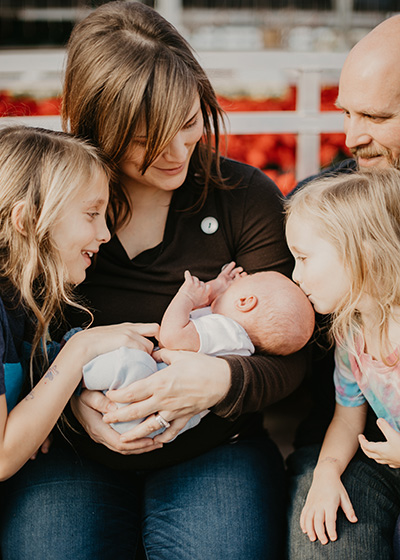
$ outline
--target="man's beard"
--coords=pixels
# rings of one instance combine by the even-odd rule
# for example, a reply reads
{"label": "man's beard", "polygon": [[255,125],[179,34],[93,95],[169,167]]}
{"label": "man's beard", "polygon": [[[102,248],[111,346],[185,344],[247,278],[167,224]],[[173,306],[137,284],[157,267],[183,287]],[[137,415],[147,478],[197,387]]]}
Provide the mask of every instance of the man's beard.
{"label": "man's beard", "polygon": [[357,158],[363,158],[367,159],[382,156],[388,161],[389,165],[399,170],[400,170],[400,157],[396,158],[393,155],[391,151],[383,147],[381,147],[378,149],[368,146],[352,148],[350,150],[354,158],[357,160]]}

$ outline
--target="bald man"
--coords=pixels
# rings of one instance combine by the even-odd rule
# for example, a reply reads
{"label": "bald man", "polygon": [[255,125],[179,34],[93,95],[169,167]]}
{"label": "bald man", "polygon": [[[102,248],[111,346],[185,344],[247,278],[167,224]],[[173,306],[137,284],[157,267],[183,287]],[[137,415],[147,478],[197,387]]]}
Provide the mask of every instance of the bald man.
{"label": "bald man", "polygon": [[[393,537],[397,518],[400,513],[400,469],[393,469],[369,459],[359,450],[342,476],[342,480],[352,502],[358,521],[350,524],[339,506],[336,523],[337,540],[323,545],[317,540],[312,543],[307,535],[302,533],[299,520],[312,479],[322,440],[334,410],[333,351],[322,351],[320,346],[315,346],[310,383],[314,403],[310,414],[299,428],[295,443],[296,450],[288,459],[290,483],[290,497],[288,524],[288,560],[387,560],[393,558]],[[343,110],[346,143],[354,157],[325,172],[332,174],[375,168],[400,167],[400,14],[383,22],[362,39],[350,52],[344,64],[340,78],[337,105]],[[383,440],[383,435],[376,426],[376,417],[370,409],[365,432],[367,439],[374,441]],[[298,189],[312,178],[299,183]]]}
{"label": "bald man", "polygon": [[400,169],[400,66],[399,62],[400,50],[400,14],[384,21],[359,42],[351,51],[345,62],[341,73],[337,106],[342,109],[345,116],[344,129],[346,136],[346,144],[361,169],[373,167],[380,168],[391,166]]}

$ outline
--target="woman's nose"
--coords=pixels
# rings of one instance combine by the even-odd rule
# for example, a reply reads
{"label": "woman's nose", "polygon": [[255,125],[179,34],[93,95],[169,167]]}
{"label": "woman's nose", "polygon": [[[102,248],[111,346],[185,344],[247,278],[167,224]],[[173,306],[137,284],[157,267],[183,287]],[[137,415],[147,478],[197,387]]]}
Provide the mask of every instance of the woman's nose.
{"label": "woman's nose", "polygon": [[177,133],[177,134],[171,141],[167,146],[164,151],[164,156],[166,160],[181,164],[186,160],[187,154],[187,147],[185,143],[184,136],[181,131]]}

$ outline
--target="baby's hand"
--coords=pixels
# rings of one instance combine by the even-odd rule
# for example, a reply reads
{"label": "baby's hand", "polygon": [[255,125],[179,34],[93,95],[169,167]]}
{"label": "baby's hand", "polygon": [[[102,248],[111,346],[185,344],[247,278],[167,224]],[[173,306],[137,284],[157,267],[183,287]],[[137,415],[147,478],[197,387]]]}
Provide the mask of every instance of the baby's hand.
{"label": "baby's hand", "polygon": [[236,262],[232,261],[224,266],[221,271],[215,280],[226,284],[225,288],[238,276],[248,275],[243,270],[241,266],[236,267]]}
{"label": "baby's hand", "polygon": [[213,280],[207,282],[207,285],[210,286],[210,296],[211,302],[218,296],[225,291],[237,276],[246,276],[247,274],[241,266],[236,267],[234,261],[231,261],[230,263],[224,266],[222,270],[217,277]]}
{"label": "baby's hand", "polygon": [[209,296],[210,292],[210,287],[204,282],[199,280],[196,276],[192,276],[189,271],[186,270],[184,274],[185,280],[179,291],[183,292],[192,302],[192,309],[200,308],[209,305],[210,300]]}
{"label": "baby's hand", "polygon": [[374,459],[377,463],[389,465],[392,468],[400,468],[400,433],[390,426],[388,422],[382,418],[380,418],[376,421],[378,426],[387,440],[383,442],[369,442],[364,435],[359,435],[359,442],[363,451],[369,458]]}

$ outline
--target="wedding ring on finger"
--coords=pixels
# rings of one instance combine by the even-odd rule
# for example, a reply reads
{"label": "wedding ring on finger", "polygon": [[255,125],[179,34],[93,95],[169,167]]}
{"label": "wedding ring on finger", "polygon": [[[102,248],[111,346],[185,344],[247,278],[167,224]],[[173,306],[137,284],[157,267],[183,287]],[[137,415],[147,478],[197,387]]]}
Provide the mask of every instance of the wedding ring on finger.
{"label": "wedding ring on finger", "polygon": [[169,428],[170,427],[170,423],[161,416],[162,415],[158,413],[156,416],[156,420],[157,420],[161,427],[165,428]]}

